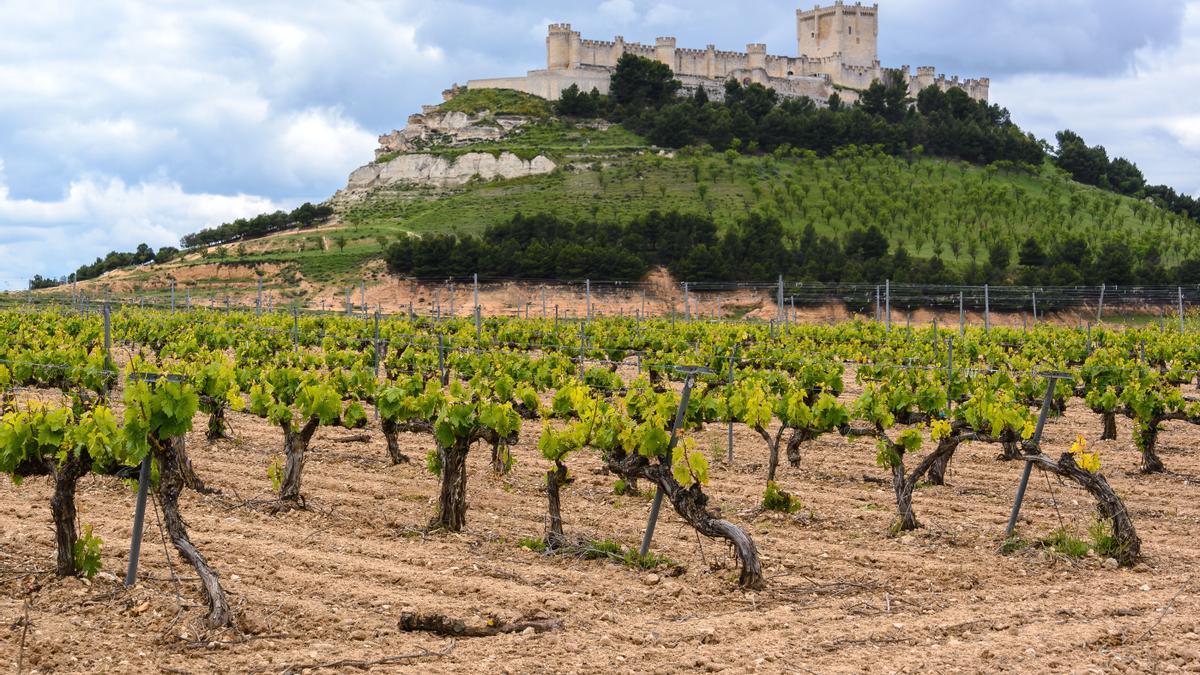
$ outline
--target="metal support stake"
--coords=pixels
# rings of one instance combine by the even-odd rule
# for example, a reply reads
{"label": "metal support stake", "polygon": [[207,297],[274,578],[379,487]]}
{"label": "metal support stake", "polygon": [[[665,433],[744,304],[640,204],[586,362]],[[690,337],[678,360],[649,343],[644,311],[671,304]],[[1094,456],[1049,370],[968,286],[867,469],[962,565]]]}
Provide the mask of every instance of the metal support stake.
{"label": "metal support stake", "polygon": [[690,291],[688,282],[683,282],[683,288],[685,296],[685,312],[686,320],[690,322],[692,317],[692,313],[690,303]]}
{"label": "metal support stake", "polygon": [[380,312],[377,308],[374,318],[374,337],[373,341],[374,353],[374,373],[377,378],[379,374],[380,362]]}
{"label": "metal support stake", "polygon": [[[734,455],[733,424],[732,415],[727,430],[728,436],[727,463],[732,466]],[[734,371],[738,345],[734,344],[732,352],[729,361],[729,365],[728,382],[731,388],[735,381]]]}
{"label": "metal support stake", "polygon": [[990,332],[990,288],[988,284],[985,284],[984,291],[984,308],[985,328],[985,332]]}
{"label": "metal support stake", "polygon": [[113,362],[111,356],[111,313],[109,305],[106,300],[103,306],[103,324],[104,346],[104,352],[105,356],[104,363],[105,370],[109,371],[113,370]]}
{"label": "metal support stake", "polygon": [[175,305],[175,281],[172,279],[170,287],[170,294],[171,314],[175,313],[176,306]]}
{"label": "metal support stake", "polygon": [[961,290],[959,293],[959,328],[960,336],[965,337],[965,323],[964,300],[964,294]]}
{"label": "metal support stake", "polygon": [[1177,287],[1178,297],[1178,311],[1180,332],[1183,333],[1185,329],[1184,316],[1184,305],[1182,289],[1181,287]]}
{"label": "metal support stake", "polygon": [[585,364],[584,360],[586,347],[586,339],[585,324],[580,324],[580,345],[578,369],[578,375],[580,380],[583,380],[585,373]]}
{"label": "metal support stake", "polygon": [[445,366],[445,352],[444,337],[440,332],[438,335],[438,354],[440,379],[442,386],[448,385],[448,372]]}
{"label": "metal support stake", "polygon": [[1102,323],[1104,301],[1106,290],[1106,284],[1102,284],[1100,292],[1098,308],[1097,319],[1097,324]]}
{"label": "metal support stake", "polygon": [[152,456],[149,452],[142,461],[139,474],[138,487],[126,578],[125,579],[125,587],[132,587],[136,582],[136,577],[143,531],[146,502],[151,478],[151,468]]}
{"label": "metal support stake", "polygon": [[783,276],[779,275],[778,279],[777,294],[777,315],[776,322],[782,322],[784,317],[783,297],[784,287]]}
{"label": "metal support stake", "polygon": [[1037,304],[1036,291],[1031,294],[1032,299],[1032,303],[1033,321],[1036,326],[1038,319],[1038,313]]}
{"label": "metal support stake", "polygon": [[590,285],[590,279],[585,280],[586,294],[586,315],[585,320],[589,322],[591,318],[592,314],[591,304]]}
{"label": "metal support stake", "polygon": [[[1036,427],[1030,443],[1031,447],[1040,451],[1040,440],[1054,395],[1057,379],[1072,377],[1068,374],[1060,373],[1044,373],[1048,380],[1047,389]],[[1016,524],[1033,466],[1032,462],[1027,459],[1008,522],[1005,535],[1006,539],[1011,536]]]}
{"label": "metal support stake", "polygon": [[478,344],[481,340],[481,311],[480,307],[476,304],[474,311],[475,326],[476,338]]}
{"label": "metal support stake", "polygon": [[261,316],[262,306],[262,277],[258,277],[257,288],[256,311],[256,316]]}
{"label": "metal support stake", "polygon": [[[678,440],[678,433],[683,424],[685,414],[689,401],[695,378],[695,372],[688,374],[682,391],[680,404],[673,425],[665,459],[667,466],[671,466],[673,450]],[[664,493],[660,486],[656,491],[640,550],[640,554],[643,558],[647,555],[653,536]]]}
{"label": "metal support stake", "polygon": [[890,293],[890,280],[885,280],[884,301],[884,318],[886,329],[890,332],[892,323]]}
{"label": "metal support stake", "polygon": [[953,337],[947,337],[947,349],[948,353],[947,364],[947,412],[952,411],[953,398],[952,393],[953,371]]}

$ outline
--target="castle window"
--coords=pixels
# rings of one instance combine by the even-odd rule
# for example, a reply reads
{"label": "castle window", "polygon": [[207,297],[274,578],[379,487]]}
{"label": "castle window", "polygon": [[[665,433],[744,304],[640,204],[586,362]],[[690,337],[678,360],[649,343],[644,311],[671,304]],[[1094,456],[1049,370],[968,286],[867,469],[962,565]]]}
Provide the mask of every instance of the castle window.
{"label": "castle window", "polygon": [[853,30],[852,27],[848,27],[848,34],[852,34]]}

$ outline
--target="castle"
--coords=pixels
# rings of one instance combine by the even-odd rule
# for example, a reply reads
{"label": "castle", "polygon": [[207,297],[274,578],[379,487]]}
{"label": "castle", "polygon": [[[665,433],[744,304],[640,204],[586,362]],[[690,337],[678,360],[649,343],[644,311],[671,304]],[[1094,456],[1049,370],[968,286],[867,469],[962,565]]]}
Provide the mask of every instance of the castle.
{"label": "castle", "polygon": [[627,42],[619,35],[612,41],[585,40],[567,24],[551,24],[547,41],[547,69],[531,71],[523,77],[470,80],[467,86],[473,89],[496,88],[514,89],[555,101],[572,83],[585,92],[595,89],[607,94],[611,75],[621,55],[629,53],[659,61],[669,66],[689,94],[702,87],[713,100],[723,99],[725,81],[733,77],[744,84],[757,83],[774,89],[784,98],[808,97],[824,105],[835,92],[844,102],[852,102],[874,82],[897,78],[907,83],[911,96],[933,84],[944,90],[960,88],[975,100],[987,101],[990,83],[987,78],[962,80],[937,74],[934,67],[918,67],[915,77],[907,65],[896,68],[882,68],[878,59],[878,5],[846,4],[839,0],[831,6],[796,11],[798,57],[768,55],[765,44],[748,44],[745,52],[720,51],[710,44],[704,50],[678,48],[674,37],[659,37],[653,46]]}

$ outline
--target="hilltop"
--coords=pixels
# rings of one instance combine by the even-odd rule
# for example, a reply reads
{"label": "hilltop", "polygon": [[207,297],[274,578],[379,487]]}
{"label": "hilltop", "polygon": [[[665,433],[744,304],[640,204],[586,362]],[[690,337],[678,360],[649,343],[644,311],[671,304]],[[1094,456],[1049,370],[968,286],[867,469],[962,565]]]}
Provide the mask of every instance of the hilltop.
{"label": "hilltop", "polygon": [[[715,232],[707,241],[715,259],[730,254],[730,237],[747,239],[746,222],[779,225],[779,249],[800,261],[785,268],[790,275],[831,281],[892,278],[934,282],[1015,281],[1064,284],[1089,283],[1099,278],[1120,283],[1186,280],[1200,270],[1196,222],[1146,194],[1132,196],[1080,183],[1051,156],[1035,163],[1002,159],[986,162],[944,156],[957,140],[942,133],[939,157],[903,136],[976,127],[994,125],[995,142],[975,154],[1030,153],[1027,142],[999,108],[948,98],[945,109],[972,105],[963,112],[915,112],[937,103],[924,100],[890,121],[899,107],[882,84],[864,93],[864,104],[837,112],[772,102],[740,132],[755,140],[715,139],[717,122],[696,123],[696,116],[754,105],[761,88],[753,84],[719,104],[687,99],[633,108],[613,98],[570,91],[557,103],[513,91],[489,89],[447,91],[448,100],[411,117],[407,128],[381,136],[375,159],[352,173],[345,188],[298,224],[279,213],[254,237],[254,220],[190,235],[190,240],[225,243],[195,246],[164,262],[108,273],[91,284],[119,292],[162,291],[173,279],[199,297],[233,295],[244,299],[262,277],[266,290],[305,305],[339,304],[346,287],[365,279],[376,287],[392,284],[385,270],[386,253],[400,241],[415,244],[483,235],[517,217],[538,215],[595,233],[672,213],[709,222]],[[848,142],[816,151],[765,139],[776,113],[813,125],[834,123],[840,139],[879,138],[881,142],[862,145]],[[688,124],[669,124],[679,114],[692,116],[692,137],[681,143],[662,140]],[[471,263],[485,276],[540,276]],[[443,267],[401,270],[445,279]],[[807,249],[820,251],[824,266],[802,262]],[[738,280],[742,266],[736,263],[724,274]],[[461,264],[451,274],[469,274]]]}

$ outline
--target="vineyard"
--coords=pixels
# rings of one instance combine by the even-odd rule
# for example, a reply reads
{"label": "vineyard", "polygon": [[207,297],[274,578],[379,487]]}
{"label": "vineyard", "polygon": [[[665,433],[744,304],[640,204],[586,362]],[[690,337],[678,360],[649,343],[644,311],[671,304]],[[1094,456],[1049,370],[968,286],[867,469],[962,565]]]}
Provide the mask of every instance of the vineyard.
{"label": "vineyard", "polygon": [[674,319],[457,317],[152,308],[83,304],[0,310],[0,471],[13,479],[0,495],[0,605],[11,625],[0,658],[19,671],[301,672],[409,668],[416,670],[599,670],[823,672],[851,667],[1044,670],[1198,668],[1196,569],[1200,332],[1188,319],[1139,327],[916,327],[861,320],[828,326]]}

